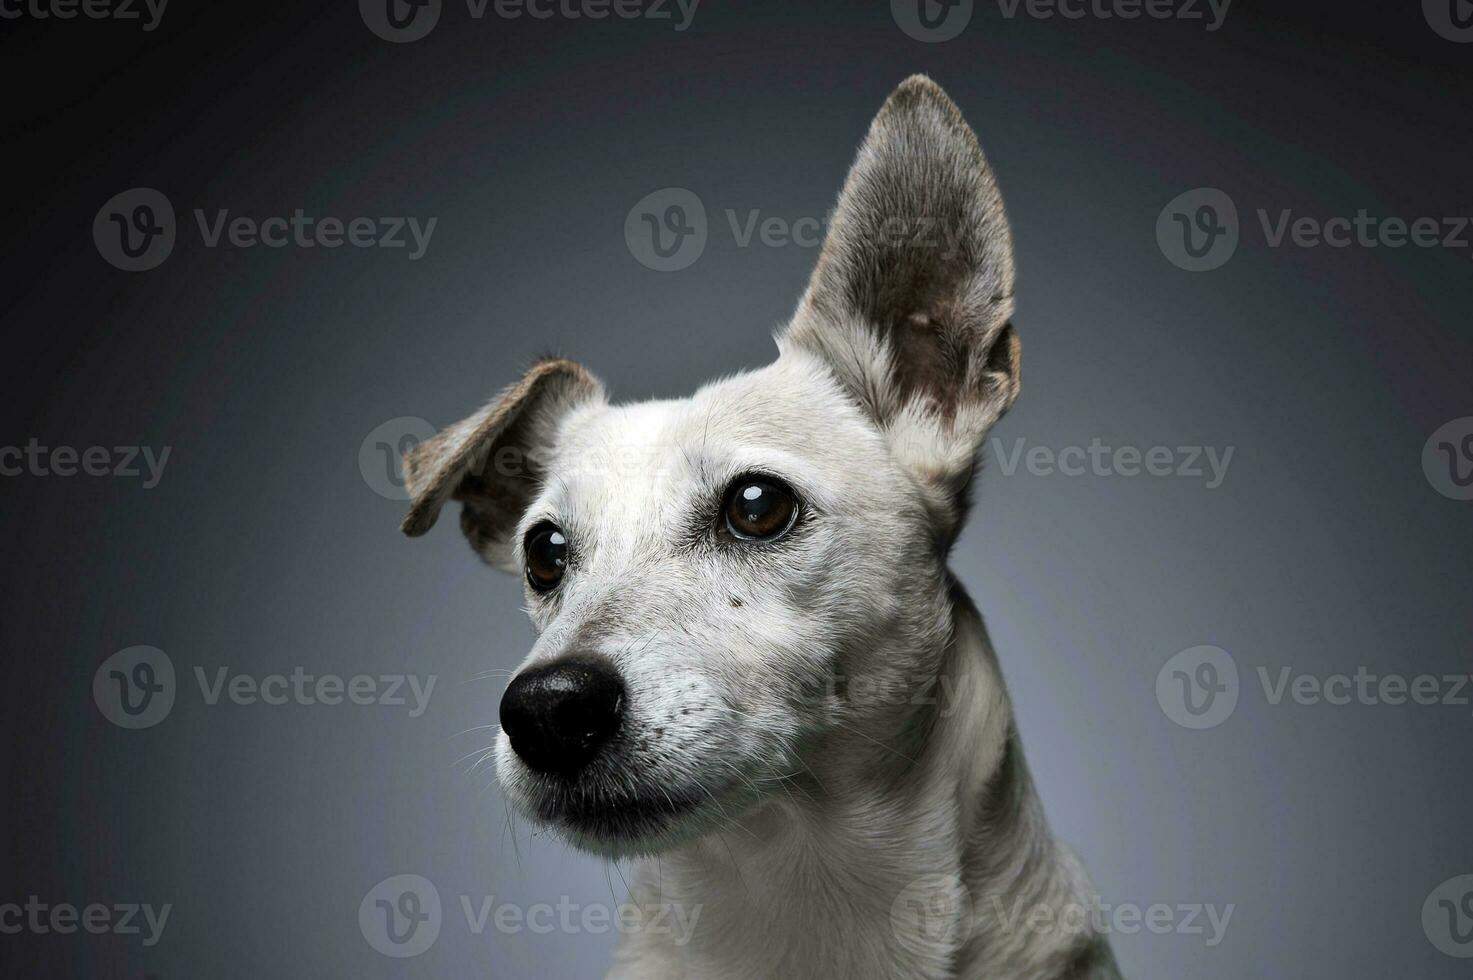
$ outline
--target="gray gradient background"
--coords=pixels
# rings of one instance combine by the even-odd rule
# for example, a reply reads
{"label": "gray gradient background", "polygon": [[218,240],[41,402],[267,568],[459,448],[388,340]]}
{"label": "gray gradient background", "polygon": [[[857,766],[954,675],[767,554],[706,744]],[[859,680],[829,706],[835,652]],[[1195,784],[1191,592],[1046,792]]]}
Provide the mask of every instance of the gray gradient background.
{"label": "gray gradient background", "polygon": [[[450,520],[419,542],[398,535],[402,506],[369,490],[356,464],[362,438],[396,415],[453,422],[549,348],[587,362],[622,400],[683,394],[712,376],[765,363],[816,257],[813,248],[736,247],[720,214],[727,207],[793,219],[826,213],[869,118],[892,86],[914,70],[931,73],[963,107],[992,159],[1016,229],[1023,398],[994,434],[1008,444],[1236,447],[1226,484],[1208,491],[1200,480],[1004,475],[992,457],[954,567],[986,615],[1010,682],[1028,755],[1056,831],[1079,850],[1107,902],[1235,904],[1225,942],[1208,949],[1200,936],[1116,936],[1117,956],[1130,977],[1467,977],[1469,961],[1443,957],[1422,934],[1422,900],[1442,880],[1473,871],[1469,707],[1269,706],[1252,671],[1445,673],[1470,670],[1473,507],[1435,494],[1420,470],[1423,441],[1446,420],[1473,414],[1473,263],[1465,250],[1266,249],[1251,213],[1469,215],[1473,49],[1435,36],[1416,3],[1237,4],[1215,34],[1198,23],[1006,20],[987,2],[956,41],[922,45],[897,30],[886,2],[703,3],[689,31],[647,21],[473,21],[454,3],[427,40],[392,46],[367,32],[353,4],[172,4],[156,32],[111,22],[0,22],[6,171],[0,444],[173,446],[163,482],[22,477],[0,480],[5,688],[0,901],[173,903],[163,942],[145,951],[135,936],[0,936],[10,975],[113,977],[577,977],[599,975],[613,935],[470,934],[457,898],[608,904],[625,893],[619,874],[518,823],[512,833],[491,775],[455,763],[487,739],[504,679],[530,643],[517,583],[477,564]],[[186,213],[196,206],[248,214],[438,216],[430,252],[203,249]],[[224,665],[246,672],[438,674],[431,708],[204,705],[189,672]],[[181,244],[159,270],[128,275],[101,261],[88,230],[103,201],[140,184],[164,190],[181,214]],[[106,723],[91,701],[92,673],[110,653],[137,643],[163,647],[183,677],[178,704],[159,727],[131,733]],[[1226,189],[1245,217],[1243,247],[1224,269],[1189,275],[1162,258],[1153,229],[1165,202],[1198,185]],[[1208,642],[1231,651],[1245,679],[1238,711],[1218,729],[1191,732],[1167,720],[1154,697],[1156,671],[1176,651]],[[630,258],[622,227],[633,202],[666,185],[693,189],[713,216],[711,244],[691,269],[660,275]],[[356,909],[371,885],[398,872],[429,876],[448,907],[438,943],[412,961],[382,958],[360,936]]]}

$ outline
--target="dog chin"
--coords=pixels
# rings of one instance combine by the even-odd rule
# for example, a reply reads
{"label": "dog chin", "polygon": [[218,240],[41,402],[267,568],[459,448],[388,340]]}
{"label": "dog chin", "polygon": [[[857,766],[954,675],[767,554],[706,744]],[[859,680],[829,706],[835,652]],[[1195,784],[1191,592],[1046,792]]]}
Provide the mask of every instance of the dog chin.
{"label": "dog chin", "polygon": [[501,780],[505,792],[515,809],[528,819],[559,832],[574,848],[610,859],[658,854],[716,830],[747,801],[729,800],[726,787],[638,790],[612,790],[520,772]]}
{"label": "dog chin", "polygon": [[[538,815],[538,819],[555,828],[580,850],[610,858],[654,855],[699,837],[718,827],[720,811],[711,798],[697,789],[696,795],[672,793],[646,797],[632,796],[616,799],[603,799],[582,804],[552,808]],[[713,791],[719,800],[720,791]]]}
{"label": "dog chin", "polygon": [[723,801],[723,789],[712,788],[709,794],[698,787],[686,791],[673,790],[646,794],[579,794],[576,802],[561,793],[550,794],[539,802],[523,808],[532,819],[556,830],[575,847],[588,853],[611,858],[655,855],[696,839],[718,828],[732,808]]}

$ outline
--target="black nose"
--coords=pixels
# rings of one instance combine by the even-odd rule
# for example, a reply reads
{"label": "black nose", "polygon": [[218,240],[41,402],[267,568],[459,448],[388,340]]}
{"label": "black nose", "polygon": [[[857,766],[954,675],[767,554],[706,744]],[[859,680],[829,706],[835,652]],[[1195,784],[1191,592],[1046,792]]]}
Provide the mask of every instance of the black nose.
{"label": "black nose", "polygon": [[523,671],[509,685],[500,704],[500,722],[516,753],[532,768],[542,772],[571,775],[586,765],[619,727],[624,705],[624,684],[612,664],[602,658],[589,655],[575,655]]}

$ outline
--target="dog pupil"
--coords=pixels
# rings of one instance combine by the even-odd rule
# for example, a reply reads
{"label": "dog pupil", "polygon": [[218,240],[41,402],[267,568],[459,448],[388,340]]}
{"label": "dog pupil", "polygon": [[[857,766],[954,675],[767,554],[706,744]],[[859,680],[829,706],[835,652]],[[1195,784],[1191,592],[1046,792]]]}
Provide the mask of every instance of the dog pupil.
{"label": "dog pupil", "polygon": [[528,550],[529,571],[539,584],[549,584],[561,577],[566,561],[566,539],[560,530],[549,528],[535,535]]}
{"label": "dog pupil", "polygon": [[765,536],[780,530],[787,519],[787,508],[789,504],[785,493],[770,485],[759,483],[750,483],[741,488],[736,496],[736,516],[741,532],[755,536]]}

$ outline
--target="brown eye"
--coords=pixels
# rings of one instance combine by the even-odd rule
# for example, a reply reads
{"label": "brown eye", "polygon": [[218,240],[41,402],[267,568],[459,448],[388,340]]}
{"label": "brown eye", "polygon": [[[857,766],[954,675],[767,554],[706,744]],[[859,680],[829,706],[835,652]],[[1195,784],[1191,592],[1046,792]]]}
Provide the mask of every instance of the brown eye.
{"label": "brown eye", "polygon": [[561,581],[565,571],[567,559],[567,542],[562,530],[551,524],[541,524],[528,532],[524,544],[527,578],[532,587],[539,592],[549,591]]}
{"label": "brown eye", "polygon": [[728,490],[724,507],[724,519],[726,527],[736,538],[750,540],[761,540],[775,538],[789,529],[796,515],[797,504],[793,494],[786,487],[769,479],[754,477],[744,477],[734,482]]}

